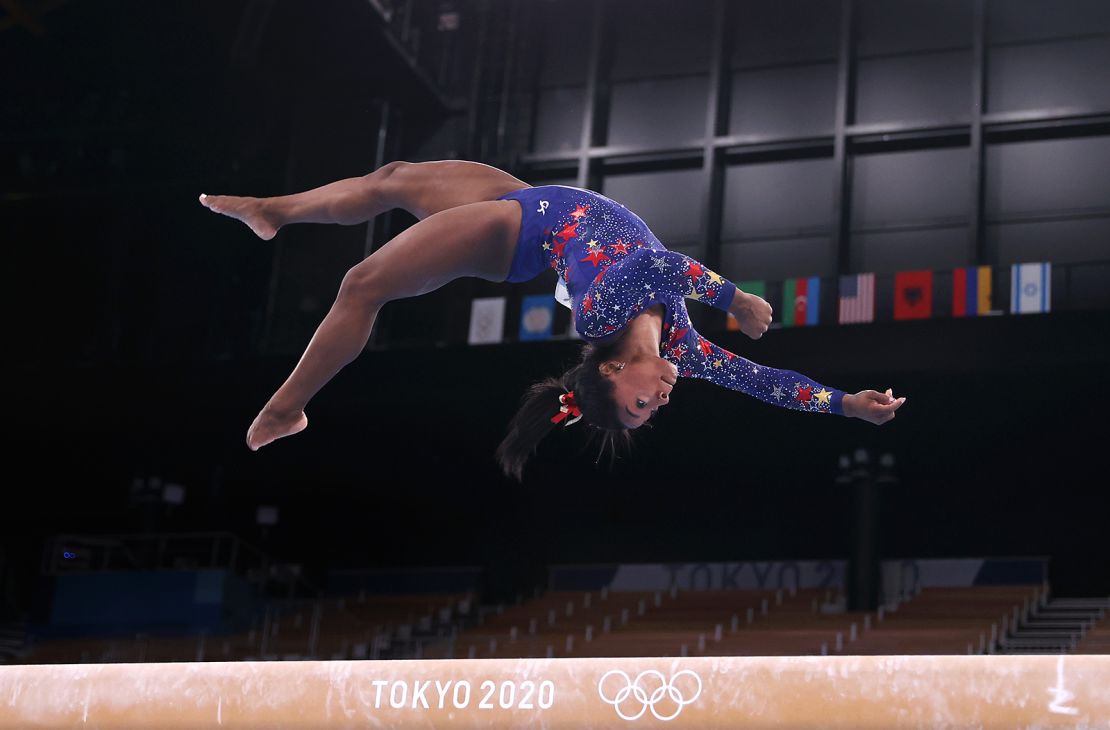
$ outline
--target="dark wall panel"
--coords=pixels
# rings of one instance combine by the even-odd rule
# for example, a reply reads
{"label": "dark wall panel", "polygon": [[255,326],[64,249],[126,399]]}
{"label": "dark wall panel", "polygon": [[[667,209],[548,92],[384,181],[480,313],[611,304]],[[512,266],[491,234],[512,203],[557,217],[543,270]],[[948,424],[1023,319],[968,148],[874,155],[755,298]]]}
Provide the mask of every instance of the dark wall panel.
{"label": "dark wall panel", "polygon": [[852,162],[852,200],[851,217],[854,228],[913,221],[943,221],[958,220],[967,216],[969,208],[969,152],[967,148],[950,148],[936,150],[910,151],[857,156]]}
{"label": "dark wall panel", "polygon": [[832,134],[835,118],[837,65],[832,63],[789,66],[745,71],[738,71],[733,74],[729,134],[734,135],[754,134],[783,136]]}
{"label": "dark wall panel", "polygon": [[603,191],[605,195],[621,203],[640,216],[665,246],[672,248],[670,240],[674,239],[674,246],[693,244],[699,235],[703,216],[701,205],[702,176],[700,170],[673,171],[605,176]]}
{"label": "dark wall panel", "polygon": [[967,227],[954,227],[922,230],[857,233],[853,234],[853,255],[852,266],[853,270],[881,273],[890,273],[903,270],[936,270],[971,265]]}
{"label": "dark wall panel", "polygon": [[[623,80],[680,74],[704,73],[709,71],[711,44],[707,41],[711,36],[712,3],[708,0],[686,0],[678,5],[670,0],[621,0],[607,3],[615,27],[613,64],[610,79]],[[573,33],[574,23],[572,18],[566,18],[563,24]],[[572,45],[564,52],[576,52]]]}
{"label": "dark wall panel", "polygon": [[589,0],[558,0],[546,2],[529,3],[529,14],[535,13],[533,31],[535,40],[530,48],[541,53],[541,61],[539,83],[540,87],[585,84],[589,63],[588,42],[593,3]]}
{"label": "dark wall panel", "polygon": [[1110,261],[1110,216],[1087,219],[1042,221],[988,225],[985,232],[990,260],[1000,265],[1032,261],[1050,261],[1056,263],[1099,261]]}
{"label": "dark wall panel", "polygon": [[732,242],[724,241],[721,251],[721,274],[734,281],[748,279],[782,280],[786,278],[810,276],[833,276],[836,272],[836,263],[831,238],[827,236],[808,237],[758,241]]}
{"label": "dark wall panel", "polygon": [[991,47],[988,60],[987,111],[997,112],[1048,107],[1078,107],[1101,111],[1110,110],[1110,36],[1038,44]]}
{"label": "dark wall panel", "polygon": [[581,135],[585,98],[585,91],[583,87],[565,87],[540,90],[535,130],[534,152],[562,152],[579,149],[581,142]]}
{"label": "dark wall panel", "polygon": [[971,89],[971,51],[952,51],[904,56],[861,59],[858,63],[856,121],[862,123],[908,120],[966,121],[969,117]]}
{"label": "dark wall panel", "polygon": [[968,0],[856,0],[858,39],[856,53],[860,56],[953,48],[970,47],[972,40],[972,3]]}
{"label": "dark wall panel", "polygon": [[1104,0],[987,0],[987,36],[990,43],[1004,43],[1057,38],[1095,33],[1110,33],[1110,4]]}
{"label": "dark wall panel", "polygon": [[608,141],[611,146],[655,146],[696,142],[704,138],[705,118],[708,96],[708,76],[692,76],[686,77],[615,83],[612,88],[612,100]]}
{"label": "dark wall panel", "polygon": [[814,232],[809,229],[830,227],[833,222],[833,200],[834,167],[832,159],[815,159],[753,164],[729,167],[726,171],[722,235],[726,238],[754,238],[771,231],[791,233]]}
{"label": "dark wall panel", "polygon": [[1071,267],[1065,280],[1064,287],[1068,304],[1074,309],[1087,309],[1110,308],[1110,262],[1105,263]]}
{"label": "dark wall panel", "polygon": [[990,145],[986,149],[985,210],[988,220],[1003,218],[1019,213],[1065,211],[1087,208],[1110,209],[1110,136],[1036,141]]}
{"label": "dark wall panel", "polygon": [[840,14],[840,3],[824,0],[781,0],[771,3],[760,0],[744,0],[733,3],[735,23],[735,39],[731,64],[733,68],[742,68],[804,62],[835,60],[837,55]]}

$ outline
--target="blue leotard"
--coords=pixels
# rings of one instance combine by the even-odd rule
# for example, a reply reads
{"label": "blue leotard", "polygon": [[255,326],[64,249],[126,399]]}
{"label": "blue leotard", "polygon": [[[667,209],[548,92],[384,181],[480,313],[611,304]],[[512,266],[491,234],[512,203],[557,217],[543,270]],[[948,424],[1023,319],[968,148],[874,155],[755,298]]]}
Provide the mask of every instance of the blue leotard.
{"label": "blue leotard", "polygon": [[661,303],[665,310],[659,356],[675,364],[681,377],[701,378],[779,406],[797,410],[843,415],[843,391],[824,386],[795,371],[765,367],[733,353],[702,337],[691,325],[684,300],[689,297],[727,312],[736,290],[735,284],[687,255],[666,250],[642,220],[624,206],[596,192],[568,186],[552,185],[519,189],[498,198],[517,200],[522,207],[521,229],[516,251],[507,282],[528,281],[550,267],[560,276],[556,297],[571,309],[575,329],[586,341],[603,342],[617,333],[645,308]]}

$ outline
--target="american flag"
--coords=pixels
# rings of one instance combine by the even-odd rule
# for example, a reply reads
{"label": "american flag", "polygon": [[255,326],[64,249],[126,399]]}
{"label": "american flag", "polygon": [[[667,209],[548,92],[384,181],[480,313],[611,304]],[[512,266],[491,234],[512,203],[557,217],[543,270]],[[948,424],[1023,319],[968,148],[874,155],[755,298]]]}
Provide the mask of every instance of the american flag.
{"label": "american flag", "polygon": [[839,304],[839,323],[870,322],[874,320],[874,307],[875,273],[870,273],[841,276],[839,284],[840,289]]}

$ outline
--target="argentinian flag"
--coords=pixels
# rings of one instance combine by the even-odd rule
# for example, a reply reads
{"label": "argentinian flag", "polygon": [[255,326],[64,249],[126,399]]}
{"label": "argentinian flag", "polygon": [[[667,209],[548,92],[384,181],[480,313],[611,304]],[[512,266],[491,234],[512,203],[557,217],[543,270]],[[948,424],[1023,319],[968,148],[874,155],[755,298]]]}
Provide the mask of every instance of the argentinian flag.
{"label": "argentinian flag", "polygon": [[1046,262],[1012,264],[1011,295],[1011,313],[1037,313],[1050,311],[1051,296],[1051,262]]}

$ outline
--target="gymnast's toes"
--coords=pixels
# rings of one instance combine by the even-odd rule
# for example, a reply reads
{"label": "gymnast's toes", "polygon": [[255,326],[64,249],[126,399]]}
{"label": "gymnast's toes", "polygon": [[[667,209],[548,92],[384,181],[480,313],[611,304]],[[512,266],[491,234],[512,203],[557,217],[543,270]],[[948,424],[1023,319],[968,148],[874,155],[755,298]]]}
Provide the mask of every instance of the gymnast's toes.
{"label": "gymnast's toes", "polygon": [[201,193],[199,197],[200,203],[211,210],[218,212],[223,212],[220,202],[224,196],[217,196]]}

